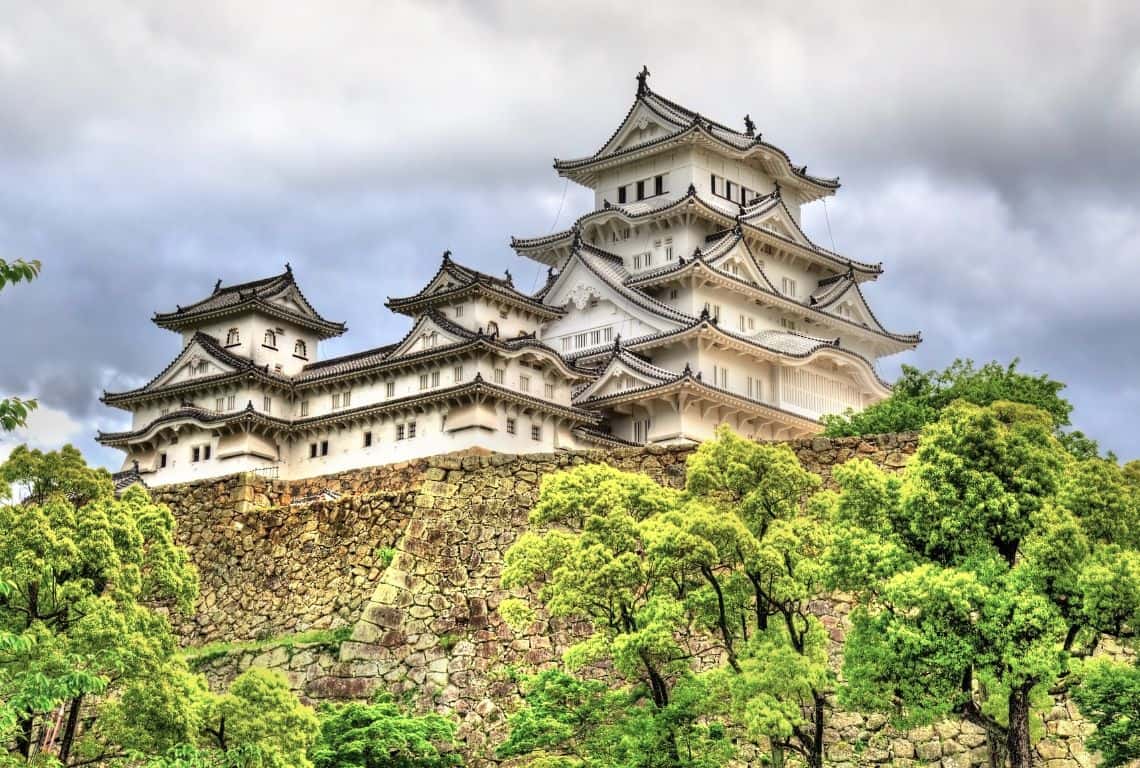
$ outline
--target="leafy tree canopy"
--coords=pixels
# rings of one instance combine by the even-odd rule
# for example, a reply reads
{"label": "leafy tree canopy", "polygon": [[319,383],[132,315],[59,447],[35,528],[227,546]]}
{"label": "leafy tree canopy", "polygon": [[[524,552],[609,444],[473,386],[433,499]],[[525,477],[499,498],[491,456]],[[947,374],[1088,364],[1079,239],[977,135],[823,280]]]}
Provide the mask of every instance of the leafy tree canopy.
{"label": "leafy tree canopy", "polygon": [[814,504],[830,509],[834,535],[826,556],[833,587],[853,591],[860,600],[844,650],[845,685],[839,699],[849,705],[893,713],[902,725],[928,723],[945,716],[961,715],[986,728],[992,748],[1008,754],[1014,768],[1029,765],[1033,712],[1048,703],[1048,691],[1067,678],[1070,656],[1090,651],[1101,633],[1131,632],[1140,611],[1140,555],[1134,550],[1137,495],[1116,463],[1070,455],[1053,434],[1054,417],[1032,406],[1001,401],[985,406],[954,402],[923,433],[917,453],[900,476],[890,476],[864,460],[852,461],[834,470],[840,493],[821,492]]}
{"label": "leafy tree canopy", "polygon": [[409,713],[384,695],[369,704],[355,703],[322,707],[319,734],[310,752],[314,768],[450,768],[462,763],[455,741],[455,726],[450,720],[433,713],[417,716]]}
{"label": "leafy tree canopy", "polygon": [[[1068,426],[1072,405],[1059,394],[1066,385],[1043,375],[1031,375],[1019,371],[1016,359],[1006,367],[995,361],[978,367],[969,359],[955,361],[943,371],[923,371],[910,366],[903,366],[902,374],[889,397],[857,413],[850,411],[842,415],[824,416],[825,436],[840,436],[878,434],[919,430],[938,419],[943,410],[956,399],[983,406],[999,401],[1007,401],[1032,405],[1048,414],[1055,429]],[[1086,449],[1090,446],[1079,441],[1085,437],[1075,432],[1074,442]],[[1092,446],[1095,456],[1095,442]]]}
{"label": "leafy tree canopy", "polygon": [[[12,397],[5,399],[0,397],[0,431],[11,431],[26,425],[28,414],[37,407],[37,401]],[[40,273],[41,264],[37,259],[30,262],[22,260],[11,262],[0,259],[0,290],[11,284],[30,281]]]}

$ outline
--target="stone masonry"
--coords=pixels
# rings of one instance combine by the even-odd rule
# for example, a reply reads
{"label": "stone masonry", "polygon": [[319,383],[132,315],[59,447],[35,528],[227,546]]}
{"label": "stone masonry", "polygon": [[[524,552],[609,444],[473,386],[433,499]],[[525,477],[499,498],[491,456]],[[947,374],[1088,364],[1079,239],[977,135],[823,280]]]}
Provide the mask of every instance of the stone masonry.
{"label": "stone masonry", "polygon": [[[542,475],[583,463],[605,462],[680,488],[690,448],[651,448],[527,455],[449,455],[292,482],[247,475],[156,489],[155,498],[170,505],[178,520],[178,536],[200,571],[202,588],[195,616],[178,627],[185,645],[198,646],[225,641],[222,650],[203,656],[198,665],[217,684],[252,664],[280,669],[308,701],[366,698],[379,688],[457,719],[469,766],[488,764],[504,731],[505,715],[519,704],[519,692],[507,669],[529,670],[554,661],[562,648],[589,629],[543,620],[517,635],[498,617],[497,608],[506,593],[498,586],[503,554],[524,530]],[[827,762],[838,768],[877,765],[962,767],[987,765],[985,738],[978,728],[954,721],[899,734],[881,717],[834,711],[829,716]],[[804,466],[830,482],[832,467],[858,455],[896,471],[917,448],[916,434],[861,438],[810,438],[789,443]],[[1045,768],[1073,768],[1093,765],[1080,740],[1089,731],[1071,704],[1062,701],[1047,716],[1038,752]],[[848,605],[833,598],[812,605],[839,643]],[[291,642],[300,633],[341,629],[346,641]]]}

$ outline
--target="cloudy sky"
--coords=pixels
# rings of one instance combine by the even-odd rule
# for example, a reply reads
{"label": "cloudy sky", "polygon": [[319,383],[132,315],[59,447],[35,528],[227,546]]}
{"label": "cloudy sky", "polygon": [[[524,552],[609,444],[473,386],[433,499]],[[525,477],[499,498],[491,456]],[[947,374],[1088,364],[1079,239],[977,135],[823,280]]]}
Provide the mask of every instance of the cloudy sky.
{"label": "cloudy sky", "polygon": [[921,350],[885,360],[882,372],[892,378],[903,363],[940,368],[956,357],[1010,360],[1068,382],[1076,424],[1125,457],[1140,457],[1140,353],[1134,338],[1140,322],[1140,6],[1130,3],[765,2],[449,2],[197,0],[194,4],[114,0],[43,3],[0,0],[0,256],[43,260],[41,280],[0,293],[0,391],[41,398],[31,431],[16,437],[50,447],[71,440],[98,462],[117,467],[119,454],[94,445],[93,432],[125,428],[127,417],[98,403],[99,392],[138,386],[178,353],[178,338],[148,322],[152,312],[202,297],[219,277],[232,283],[273,273],[291,261],[306,293],[326,316],[349,323],[350,333],[321,350],[336,355],[397,338],[408,325],[382,308],[384,296],[410,294],[435,271],[442,249],[491,272],[509,268],[525,287],[540,270],[508,250],[509,235],[540,235],[584,212],[590,195],[553,174],[551,159],[591,153],[611,133],[632,100],[637,69],[648,64],[654,90],[733,125],[749,112],[764,135],[817,175],[840,175],[844,189],[827,203],[831,235],[820,203],[804,211],[808,233],[855,259],[884,262],[886,274],[867,292],[882,321],[894,330],[925,332]]}

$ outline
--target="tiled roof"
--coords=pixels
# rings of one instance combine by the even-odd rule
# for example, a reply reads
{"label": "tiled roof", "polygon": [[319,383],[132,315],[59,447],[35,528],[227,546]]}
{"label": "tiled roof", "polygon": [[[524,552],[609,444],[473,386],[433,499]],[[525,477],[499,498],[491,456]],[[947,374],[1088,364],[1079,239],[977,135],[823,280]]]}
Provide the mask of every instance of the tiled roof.
{"label": "tiled roof", "polygon": [[[290,384],[289,377],[270,371],[268,365],[258,366],[251,359],[233,354],[219,343],[217,339],[198,330],[174,359],[161,371],[143,386],[132,390],[116,393],[104,392],[100,400],[106,404],[111,405],[146,397],[164,397],[171,396],[181,391],[194,390],[248,376],[255,376],[268,384],[287,388]],[[161,387],[157,386],[157,382],[169,373],[184,357],[187,350],[193,345],[197,345],[214,358],[232,367],[233,371],[199,377]]]}
{"label": "tiled roof", "polygon": [[[640,87],[632,105],[615,131],[593,155],[567,160],[555,160],[554,167],[560,172],[567,175],[609,160],[631,155],[671,143],[692,134],[701,135],[734,153],[746,157],[751,156],[776,157],[789,177],[817,190],[817,194],[830,194],[840,186],[837,178],[830,179],[809,175],[806,166],[796,166],[782,149],[764,141],[761,135],[738,131],[703,116],[654,92],[647,85]],[[659,117],[666,128],[664,135],[631,146],[610,149],[611,144],[640,104]]]}
{"label": "tiled roof", "polygon": [[[326,320],[310,304],[296,283],[291,269],[287,264],[285,272],[275,276],[224,287],[219,280],[210,296],[187,306],[178,306],[174,312],[155,313],[153,321],[161,327],[175,330],[191,326],[194,322],[251,309],[258,309],[274,316],[281,317],[316,331],[326,337],[340,335],[347,329],[343,323]],[[294,293],[300,306],[300,311],[285,307],[272,300],[286,292]]]}
{"label": "tiled roof", "polygon": [[[407,314],[414,314],[427,307],[451,302],[476,291],[491,295],[549,317],[557,317],[562,311],[542,304],[541,297],[533,297],[517,290],[509,273],[502,279],[465,267],[452,260],[450,252],[445,250],[440,268],[421,291],[409,297],[389,298],[386,305],[390,310]],[[429,293],[428,288],[445,274],[457,282]]]}
{"label": "tiled roof", "polygon": [[861,274],[872,277],[882,273],[882,265],[853,260],[818,245],[807,236],[788,211],[787,217],[804,242],[798,241],[781,233],[761,226],[752,220],[776,207],[787,208],[778,192],[757,198],[754,205],[746,206],[742,213],[740,205],[713,196],[707,199],[691,185],[686,193],[678,197],[668,197],[658,205],[644,206],[645,201],[635,204],[638,208],[632,209],[630,204],[617,204],[607,203],[601,208],[582,215],[568,229],[535,238],[511,238],[511,247],[520,253],[555,246],[567,246],[591,219],[617,215],[629,222],[669,215],[695,205],[698,211],[702,209],[727,228],[736,225],[747,227],[751,231],[812,253],[842,273],[853,269]]}

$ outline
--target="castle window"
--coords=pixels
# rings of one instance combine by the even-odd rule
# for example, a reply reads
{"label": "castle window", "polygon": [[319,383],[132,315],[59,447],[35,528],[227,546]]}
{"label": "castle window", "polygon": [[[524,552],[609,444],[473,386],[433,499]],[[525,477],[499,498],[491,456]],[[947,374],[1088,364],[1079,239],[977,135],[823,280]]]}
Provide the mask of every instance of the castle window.
{"label": "castle window", "polygon": [[622,186],[618,188],[618,204],[625,204],[627,201],[627,190],[626,186]]}
{"label": "castle window", "polygon": [[234,410],[236,403],[236,395],[232,394],[227,396],[227,410]]}
{"label": "castle window", "polygon": [[371,431],[367,431],[363,433],[363,447],[367,448],[372,446],[373,435]]}
{"label": "castle window", "polygon": [[307,417],[309,414],[309,402],[307,399],[303,399],[300,403],[300,417]]}
{"label": "castle window", "polygon": [[530,389],[530,376],[521,375],[519,378],[519,391],[523,393],[529,393]]}
{"label": "castle window", "polygon": [[499,368],[494,369],[493,380],[495,384],[500,385],[504,384],[505,380],[505,369]]}
{"label": "castle window", "polygon": [[329,449],[329,444],[327,440],[320,441],[320,456],[327,456]]}
{"label": "castle window", "polygon": [[205,361],[198,362],[197,371],[198,375],[204,375],[208,373],[209,369],[209,363]]}
{"label": "castle window", "polygon": [[544,394],[547,399],[553,399],[555,396],[555,389],[554,384],[550,383],[546,383],[544,386]]}
{"label": "castle window", "polygon": [[159,453],[159,460],[158,464],[160,469],[167,467],[168,463],[168,457],[166,452]]}
{"label": "castle window", "polygon": [[455,307],[455,317],[458,318],[462,317],[463,315],[464,306],[462,304]]}
{"label": "castle window", "polygon": [[422,391],[427,390],[429,386],[429,375],[426,373],[420,375],[419,380],[419,389]]}
{"label": "castle window", "polygon": [[650,423],[649,419],[641,419],[633,421],[633,441],[639,443],[645,443],[648,439],[648,435]]}
{"label": "castle window", "polygon": [[263,411],[267,414],[271,413],[272,404],[272,400],[270,396],[267,395],[263,397]]}
{"label": "castle window", "polygon": [[414,439],[416,436],[416,429],[417,425],[416,421],[411,421],[407,423],[407,435],[408,439]]}
{"label": "castle window", "polygon": [[433,371],[431,374],[431,384],[432,388],[440,387],[440,381],[441,377],[439,371]]}
{"label": "castle window", "polygon": [[277,349],[277,335],[275,331],[270,329],[265,331],[263,342],[263,346],[273,349]]}
{"label": "castle window", "polygon": [[746,329],[746,325],[747,319],[745,315],[741,314],[739,317],[739,330],[743,333]]}
{"label": "castle window", "polygon": [[166,416],[170,413],[170,409],[168,406],[160,409],[160,416]]}
{"label": "castle window", "polygon": [[747,327],[749,331],[755,330],[755,318],[750,316],[747,320]]}
{"label": "castle window", "polygon": [[715,385],[723,389],[728,389],[728,372],[726,368],[719,366],[714,366],[714,381]]}
{"label": "castle window", "polygon": [[678,289],[672,287],[669,292],[669,299],[674,300],[678,298]]}
{"label": "castle window", "polygon": [[672,242],[672,238],[665,238],[665,259],[668,261],[672,261],[674,258],[674,254]]}
{"label": "castle window", "polygon": [[316,442],[314,442],[309,444],[309,458],[316,458],[318,454],[318,446]]}
{"label": "castle window", "polygon": [[784,277],[782,280],[783,293],[790,297],[796,297],[797,293],[797,285],[795,280],[790,278]]}
{"label": "castle window", "polygon": [[541,426],[537,425],[531,425],[531,439],[535,441],[541,441],[542,437],[542,430]]}
{"label": "castle window", "polygon": [[729,199],[733,199],[735,187],[734,183],[726,180],[725,183],[724,196]]}
{"label": "castle window", "polygon": [[395,381],[387,381],[386,384],[386,397],[391,398],[395,396]]}
{"label": "castle window", "polygon": [[499,328],[497,323],[493,321],[488,322],[487,329],[488,335],[494,338],[498,337],[499,333]]}
{"label": "castle window", "polygon": [[517,431],[517,426],[516,419],[512,418],[506,418],[506,433],[510,435],[515,435]]}
{"label": "castle window", "polygon": [[461,383],[464,379],[464,373],[463,366],[455,366],[453,369],[453,382],[456,384]]}
{"label": "castle window", "polygon": [[191,459],[192,462],[199,462],[201,459],[201,448],[197,446],[192,448],[191,453],[192,456]]}
{"label": "castle window", "polygon": [[747,394],[749,398],[759,400],[761,397],[761,391],[760,380],[752,377],[747,377]]}
{"label": "castle window", "polygon": [[307,350],[306,341],[298,339],[295,343],[294,350],[294,355],[305,359],[307,355]]}
{"label": "castle window", "polygon": [[636,183],[637,200],[643,200],[645,197],[645,181],[641,180]]}
{"label": "castle window", "polygon": [[342,403],[343,407],[347,408],[351,406],[351,390],[346,390],[343,394]]}
{"label": "castle window", "polygon": [[240,332],[238,328],[235,327],[228,330],[226,340],[226,345],[229,346],[240,344]]}
{"label": "castle window", "polygon": [[334,411],[341,407],[341,392],[331,394],[331,407]]}
{"label": "castle window", "polygon": [[659,195],[664,194],[664,175],[658,175],[654,177],[654,194]]}
{"label": "castle window", "polygon": [[603,329],[603,340],[608,343],[613,340],[613,331],[612,327],[607,327]]}
{"label": "castle window", "polygon": [[395,427],[395,438],[397,441],[401,441],[405,439],[405,424],[397,424]]}
{"label": "castle window", "polygon": [[783,328],[789,331],[796,331],[796,325],[794,321],[791,321],[786,318],[781,318],[780,323]]}
{"label": "castle window", "polygon": [[562,351],[567,352],[565,351],[570,351],[571,347],[571,341],[572,343],[571,337],[567,336],[562,338]]}
{"label": "castle window", "polygon": [[575,348],[580,349],[586,347],[588,343],[588,333],[579,333],[574,336],[575,344]]}

